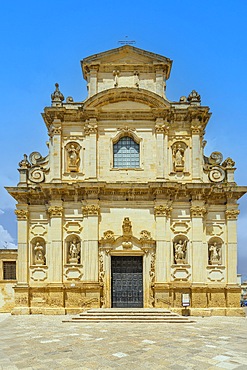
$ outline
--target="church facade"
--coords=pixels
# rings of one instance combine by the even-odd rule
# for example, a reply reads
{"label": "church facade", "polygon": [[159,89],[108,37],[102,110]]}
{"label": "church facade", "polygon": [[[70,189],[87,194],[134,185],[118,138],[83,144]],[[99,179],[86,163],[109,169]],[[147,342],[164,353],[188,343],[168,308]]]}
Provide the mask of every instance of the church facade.
{"label": "church facade", "polygon": [[230,158],[223,159],[221,152],[213,152],[208,158],[204,154],[204,132],[210,117],[209,107],[201,105],[200,95],[194,89],[188,97],[182,96],[178,102],[170,102],[166,96],[166,83],[170,75],[172,61],[166,57],[127,45],[88,57],[81,62],[83,77],[87,81],[88,97],[84,102],[75,102],[71,96],[65,100],[57,84],[53,94],[51,106],[44,109],[43,118],[49,134],[48,148],[49,152],[45,158],[37,151],[25,156],[19,165],[20,181],[16,187],[7,187],[8,192],[17,200],[16,214],[18,222],[18,274],[15,288],[15,305],[12,314],[54,314],[77,313],[86,308],[136,307],[148,308],[153,307],[168,308],[178,313],[182,312],[184,302],[189,305],[190,315],[243,315],[240,306],[240,287],[237,282],[237,218],[239,213],[237,201],[246,192],[247,188],[237,186],[234,180],[235,162]]}

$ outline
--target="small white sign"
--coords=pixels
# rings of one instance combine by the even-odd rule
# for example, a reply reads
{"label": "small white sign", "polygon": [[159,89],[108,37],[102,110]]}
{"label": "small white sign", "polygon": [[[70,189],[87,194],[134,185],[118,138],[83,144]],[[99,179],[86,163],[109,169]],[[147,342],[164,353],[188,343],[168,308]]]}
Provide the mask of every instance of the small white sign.
{"label": "small white sign", "polygon": [[187,307],[190,306],[190,294],[188,293],[184,294],[182,294],[182,305],[183,307]]}

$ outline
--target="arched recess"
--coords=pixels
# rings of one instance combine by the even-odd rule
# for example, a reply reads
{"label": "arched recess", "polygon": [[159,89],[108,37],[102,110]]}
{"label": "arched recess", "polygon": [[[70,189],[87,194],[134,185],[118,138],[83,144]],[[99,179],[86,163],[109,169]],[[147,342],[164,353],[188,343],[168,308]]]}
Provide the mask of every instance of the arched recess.
{"label": "arched recess", "polygon": [[172,244],[172,253],[173,259],[172,264],[178,265],[187,264],[189,263],[189,245],[187,236],[182,234],[179,234],[174,237]]}
{"label": "arched recess", "polygon": [[44,238],[40,237],[34,237],[31,241],[31,253],[30,260],[32,265],[46,265],[46,242]]}
{"label": "arched recess", "polygon": [[65,240],[65,264],[71,264],[73,265],[82,263],[81,262],[81,240],[79,236],[74,234],[67,236],[67,238]]}
{"label": "arched recess", "polygon": [[208,265],[213,266],[222,265],[223,263],[224,258],[223,257],[224,252],[223,247],[224,243],[222,239],[220,237],[214,236],[215,237],[211,237],[208,242]]}

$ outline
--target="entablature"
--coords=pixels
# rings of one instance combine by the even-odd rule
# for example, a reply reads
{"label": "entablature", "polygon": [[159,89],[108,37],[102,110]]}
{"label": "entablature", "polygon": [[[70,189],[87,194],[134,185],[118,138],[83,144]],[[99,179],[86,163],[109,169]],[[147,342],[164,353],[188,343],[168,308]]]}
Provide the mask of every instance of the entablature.
{"label": "entablature", "polygon": [[28,186],[24,188],[14,187],[7,187],[6,189],[9,193],[17,202],[25,204],[46,204],[52,200],[60,200],[66,202],[78,202],[90,199],[124,201],[134,201],[138,200],[143,201],[166,200],[175,201],[182,200],[186,201],[197,200],[203,200],[208,203],[217,204],[224,204],[229,203],[233,204],[247,192],[247,186],[228,185],[218,184],[213,185],[208,183],[183,184],[175,182],[160,182],[156,183],[152,182],[140,183],[136,184],[130,183],[113,183],[99,182],[95,183],[89,182],[78,182],[74,184],[65,183],[43,184]]}

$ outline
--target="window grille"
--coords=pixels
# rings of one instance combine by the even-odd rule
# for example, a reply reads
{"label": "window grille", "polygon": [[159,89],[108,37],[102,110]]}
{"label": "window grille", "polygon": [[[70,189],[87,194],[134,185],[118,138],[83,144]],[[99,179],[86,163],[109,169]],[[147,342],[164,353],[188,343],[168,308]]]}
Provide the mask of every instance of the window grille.
{"label": "window grille", "polygon": [[3,261],[3,279],[6,280],[16,280],[16,261]]}
{"label": "window grille", "polygon": [[121,138],[118,142],[113,145],[114,165],[113,163],[114,168],[138,168],[140,165],[140,151],[139,144],[134,141],[131,137],[126,136]]}

